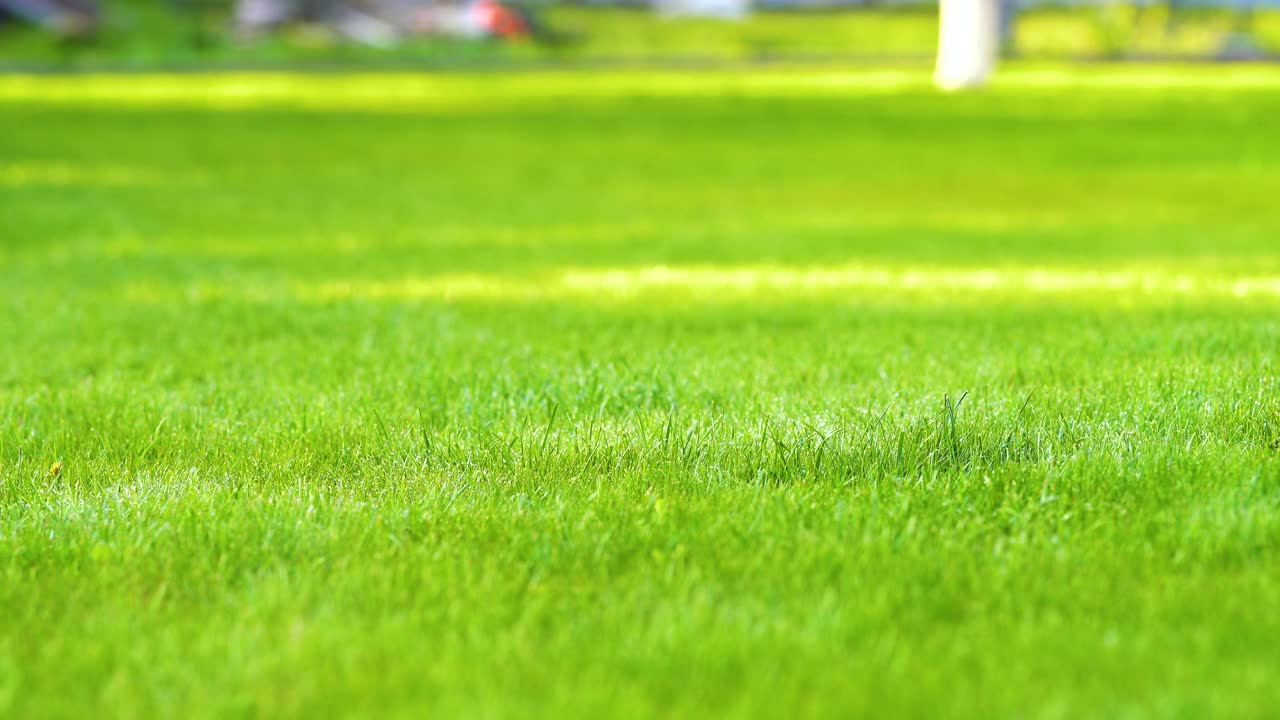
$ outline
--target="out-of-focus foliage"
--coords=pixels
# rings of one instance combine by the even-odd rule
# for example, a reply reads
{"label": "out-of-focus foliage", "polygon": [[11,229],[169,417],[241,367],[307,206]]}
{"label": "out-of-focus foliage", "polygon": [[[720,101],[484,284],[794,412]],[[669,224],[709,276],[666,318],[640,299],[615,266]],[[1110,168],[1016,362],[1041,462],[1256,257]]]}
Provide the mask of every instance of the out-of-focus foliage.
{"label": "out-of-focus foliage", "polygon": [[[646,8],[609,8],[551,5],[534,8],[545,24],[563,32],[569,41],[552,46],[450,39],[414,39],[389,48],[360,47],[343,41],[331,32],[315,26],[294,26],[251,42],[239,41],[231,28],[229,4],[215,0],[204,5],[115,2],[106,7],[101,34],[93,41],[68,44],[27,28],[10,27],[0,32],[0,64],[12,67],[98,67],[141,68],[163,66],[350,65],[368,67],[407,65],[470,66],[548,62],[652,61],[667,62],[756,60],[812,57],[884,60],[926,60],[936,44],[936,10],[928,6],[759,12],[740,22],[689,19],[667,20]],[[1280,50],[1280,11],[1261,9],[1247,17],[1227,9],[1180,9],[1171,16],[1166,6],[1118,7],[1032,8],[1021,12],[1016,27],[1016,52],[1029,57],[1099,57],[1172,55],[1209,59],[1244,44],[1249,52]]]}

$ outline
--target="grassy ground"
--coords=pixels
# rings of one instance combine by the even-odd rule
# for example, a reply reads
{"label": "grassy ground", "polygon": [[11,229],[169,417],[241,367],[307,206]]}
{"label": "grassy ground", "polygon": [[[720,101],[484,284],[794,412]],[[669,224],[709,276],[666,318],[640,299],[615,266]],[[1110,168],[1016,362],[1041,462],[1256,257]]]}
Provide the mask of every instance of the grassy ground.
{"label": "grassy ground", "polygon": [[939,97],[913,72],[775,71],[742,73],[0,78],[0,716],[122,716],[685,717],[1273,717],[1280,709],[1280,385],[1275,351],[1280,347],[1280,147],[1274,140],[1280,70],[1017,67],[983,94]]}

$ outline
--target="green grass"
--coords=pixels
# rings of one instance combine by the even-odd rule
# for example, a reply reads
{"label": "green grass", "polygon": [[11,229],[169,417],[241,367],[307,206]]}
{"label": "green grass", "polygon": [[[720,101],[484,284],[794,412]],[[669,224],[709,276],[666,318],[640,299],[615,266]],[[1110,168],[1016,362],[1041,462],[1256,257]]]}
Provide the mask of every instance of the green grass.
{"label": "green grass", "polygon": [[914,71],[313,76],[267,75],[0,77],[0,715],[10,717],[154,716],[651,717],[1274,717],[1280,710],[1280,370],[1280,146],[1274,138],[1280,71],[1263,68],[1022,68],[980,94],[941,97]]}

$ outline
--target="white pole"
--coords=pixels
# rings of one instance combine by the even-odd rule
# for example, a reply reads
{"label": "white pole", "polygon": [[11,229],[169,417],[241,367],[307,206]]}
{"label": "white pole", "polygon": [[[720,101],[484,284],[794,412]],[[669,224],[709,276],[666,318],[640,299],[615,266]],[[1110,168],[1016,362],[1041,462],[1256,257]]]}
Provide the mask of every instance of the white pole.
{"label": "white pole", "polygon": [[940,0],[939,41],[935,81],[938,86],[946,90],[956,90],[981,85],[994,68],[998,50],[999,0]]}

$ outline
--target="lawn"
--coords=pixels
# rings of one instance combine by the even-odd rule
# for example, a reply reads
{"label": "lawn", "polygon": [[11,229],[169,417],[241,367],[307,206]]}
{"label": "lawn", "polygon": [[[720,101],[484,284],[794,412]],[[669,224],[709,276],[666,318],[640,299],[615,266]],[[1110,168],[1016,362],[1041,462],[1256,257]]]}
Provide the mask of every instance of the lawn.
{"label": "lawn", "polygon": [[808,69],[415,75],[0,76],[0,717],[234,717],[1276,717],[1280,706],[1280,226],[1280,69],[1011,66],[990,90],[951,98],[931,91],[924,71]]}

